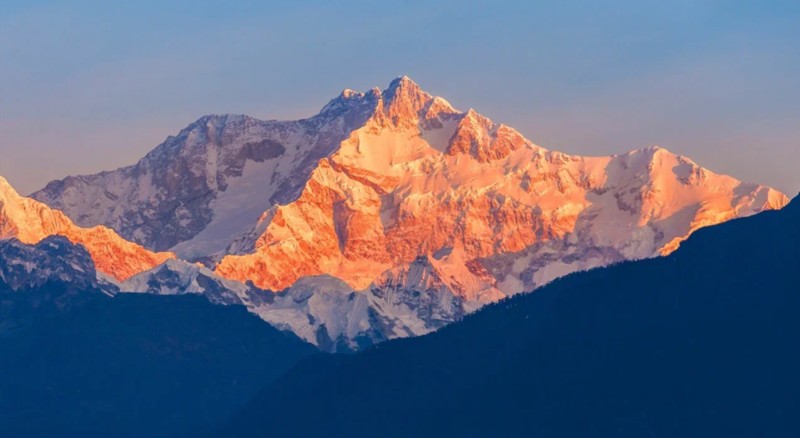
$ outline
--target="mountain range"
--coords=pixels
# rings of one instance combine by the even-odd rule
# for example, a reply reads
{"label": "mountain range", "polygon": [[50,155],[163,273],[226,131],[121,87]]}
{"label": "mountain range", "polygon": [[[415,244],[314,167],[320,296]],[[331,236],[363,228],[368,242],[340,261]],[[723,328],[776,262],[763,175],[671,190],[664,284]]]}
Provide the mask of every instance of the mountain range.
{"label": "mountain range", "polygon": [[54,181],[24,197],[0,176],[0,431],[11,436],[429,436],[433,435],[552,436],[793,436],[800,428],[798,326],[797,264],[800,259],[800,204],[775,190],[709,171],[688,158],[654,146],[605,157],[581,157],[548,150],[472,110],[460,111],[401,76],[384,90],[344,91],[312,117],[296,121],[263,121],[240,115],[203,116],[129,167]]}
{"label": "mountain range", "polygon": [[699,230],[670,255],[571,274],[531,293],[505,298],[429,335],[383,343],[351,355],[314,353],[314,347],[261,322],[241,306],[213,304],[212,295],[109,294],[86,249],[62,236],[48,236],[33,246],[12,238],[0,242],[0,429],[10,436],[373,436],[494,435],[661,436],[714,435],[737,436],[792,436],[800,428],[798,326],[796,315],[800,308],[795,269],[800,258],[800,198],[786,207]]}
{"label": "mountain range", "polygon": [[313,346],[267,325],[240,306],[217,306],[200,296],[163,296],[147,294],[122,294],[111,297],[97,279],[91,256],[84,248],[62,236],[50,236],[31,246],[14,239],[0,241],[0,430],[3,436],[180,436],[204,434],[241,408],[257,389],[289,369],[296,361],[317,351]]}
{"label": "mountain range", "polygon": [[33,244],[50,235],[61,235],[87,248],[106,293],[135,292],[162,294],[201,293],[216,303],[243,305],[272,325],[291,332],[327,351],[353,351],[388,339],[428,334],[486,305],[512,295],[537,288],[563,275],[613,263],[670,254],[693,232],[702,227],[784,206],[789,199],[775,190],[714,173],[686,158],[655,146],[606,157],[581,157],[548,150],[535,144],[507,125],[496,123],[473,110],[457,111],[444,99],[425,92],[407,76],[393,80],[385,90],[343,91],[315,116],[297,121],[263,121],[240,115],[206,115],[162,143],[134,165],[92,175],[72,176],[53,182],[25,198],[0,178],[0,237]]}

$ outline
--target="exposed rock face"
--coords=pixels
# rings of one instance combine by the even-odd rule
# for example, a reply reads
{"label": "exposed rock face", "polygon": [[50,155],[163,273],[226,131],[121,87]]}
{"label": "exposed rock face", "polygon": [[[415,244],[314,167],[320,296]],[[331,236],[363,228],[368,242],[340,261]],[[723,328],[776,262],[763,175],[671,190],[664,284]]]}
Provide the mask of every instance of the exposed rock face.
{"label": "exposed rock face", "polygon": [[123,239],[112,230],[104,226],[95,226],[91,228],[82,228],[77,226],[63,213],[35,200],[18,195],[5,179],[0,176],[0,240],[15,238],[25,244],[35,244],[48,236],[57,235],[63,236],[73,243],[82,245],[89,252],[97,270],[118,280],[124,280],[139,272],[149,269],[175,256],[171,253],[154,253],[138,245]]}

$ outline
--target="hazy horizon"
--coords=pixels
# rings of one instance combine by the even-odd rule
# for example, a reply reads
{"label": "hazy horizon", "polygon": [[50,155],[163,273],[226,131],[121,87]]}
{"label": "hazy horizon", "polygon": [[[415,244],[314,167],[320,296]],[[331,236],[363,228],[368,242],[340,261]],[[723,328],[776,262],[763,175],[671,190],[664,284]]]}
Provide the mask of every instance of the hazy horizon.
{"label": "hazy horizon", "polygon": [[773,186],[793,197],[800,189],[800,90],[799,5],[791,2],[627,2],[533,5],[521,3],[463,2],[376,4],[349,2],[335,6],[320,2],[285,4],[247,2],[221,8],[214,2],[178,2],[167,5],[149,1],[111,7],[102,2],[8,2],[0,8],[0,174],[25,195],[54,179],[76,174],[93,173],[135,163],[148,151],[201,116],[212,113],[240,113],[262,119],[294,119],[311,116],[344,88],[362,91],[378,86],[382,89],[396,76],[408,75],[429,93],[444,97],[460,110],[472,108],[492,119],[512,125],[532,141],[547,148],[580,155],[612,155],[655,144],[690,157],[708,169],[747,181]]}

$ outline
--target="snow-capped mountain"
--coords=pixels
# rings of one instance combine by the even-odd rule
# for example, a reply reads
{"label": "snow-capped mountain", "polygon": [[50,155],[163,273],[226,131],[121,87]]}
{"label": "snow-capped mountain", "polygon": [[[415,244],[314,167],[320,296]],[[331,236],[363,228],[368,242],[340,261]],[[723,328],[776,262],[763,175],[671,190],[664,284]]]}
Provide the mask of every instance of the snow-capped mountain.
{"label": "snow-capped mountain", "polygon": [[[216,304],[244,306],[275,327],[289,331],[327,351],[351,351],[393,338],[422,335],[459,319],[485,302],[500,298],[502,294],[464,268],[457,279],[451,275],[464,262],[450,250],[443,250],[433,256],[423,256],[387,271],[366,289],[356,290],[341,280],[327,275],[303,277],[288,288],[275,292],[256,287],[253,283],[226,279],[202,265],[174,258],[168,253],[152,253],[118,236],[103,225],[87,229],[76,226],[60,212],[32,199],[19,196],[4,179],[0,209],[0,253],[3,257],[0,275],[4,289],[27,290],[54,282],[71,285],[72,290],[101,291],[112,296],[118,293],[149,293],[162,295],[199,294]],[[95,263],[106,268],[96,270]],[[455,264],[451,271],[442,272]]]}
{"label": "snow-capped mountain", "polygon": [[210,270],[196,263],[191,263],[177,259],[169,259],[163,263],[153,268],[135,275],[127,280],[117,284],[121,292],[134,293],[149,293],[161,295],[202,294],[213,303],[225,305],[245,305],[249,303],[248,297],[254,289],[238,281],[225,279],[215,274]]}
{"label": "snow-capped mountain", "polygon": [[362,102],[343,108],[333,103],[313,118],[297,121],[262,121],[241,115],[212,115],[201,118],[151,151],[135,165],[94,175],[70,177],[52,182],[32,196],[65,213],[81,226],[107,225],[128,239],[158,251],[172,248],[183,258],[198,258],[224,252],[236,237],[250,229],[271,205],[290,202],[305,185],[308,175],[321,159],[330,154],[349,133],[350,127],[362,125],[369,115],[370,102]]}
{"label": "snow-capped mountain", "polygon": [[466,261],[492,274],[500,291],[509,294],[531,289],[568,272],[627,259],[648,257],[669,251],[696,228],[783,205],[786,197],[766,187],[744,184],[732,178],[704,170],[690,160],[654,146],[619,156],[593,158],[570,156],[534,145],[510,127],[494,123],[472,110],[459,113],[443,100],[429,95],[406,77],[394,81],[384,93],[349,94],[350,101],[379,96],[373,114],[315,168],[299,197],[289,204],[272,206],[235,251],[223,258],[215,270],[226,277],[251,280],[261,287],[284,288],[303,275],[331,274],[361,289],[387,269],[449,246],[462,249]]}
{"label": "snow-capped mountain", "polygon": [[468,274],[462,279],[444,279],[439,265],[448,261],[427,257],[420,257],[415,261],[387,272],[366,289],[357,291],[341,280],[328,275],[302,277],[289,288],[275,292],[258,288],[253,285],[223,278],[203,266],[176,259],[169,259],[161,265],[136,275],[126,281],[114,284],[108,293],[147,293],[170,295],[190,293],[203,295],[215,304],[230,305],[242,305],[275,327],[290,332],[326,351],[352,351],[393,338],[423,335],[459,319],[482,305],[481,294],[493,294],[486,301],[503,297],[499,292],[475,279],[474,275]]}
{"label": "snow-capped mountain", "polygon": [[[503,297],[497,290],[494,296],[486,285],[476,286],[473,276],[463,279],[444,278],[440,261],[427,257],[420,257],[415,260],[386,272],[373,283],[361,290],[355,290],[342,280],[326,274],[302,277],[288,288],[276,294],[269,300],[259,303],[252,300],[254,312],[276,327],[292,331],[302,338],[327,351],[355,350],[390,339],[424,335],[460,319],[483,304]],[[485,301],[480,301],[478,295],[469,295],[464,292],[485,292]]]}
{"label": "snow-capped mountain", "polygon": [[[263,319],[279,329],[292,331],[300,337],[326,351],[345,351],[354,350],[397,337],[412,336],[416,333],[401,330],[406,328],[402,322],[394,323],[395,318],[388,317],[383,309],[375,306],[371,296],[355,291],[344,282],[328,275],[304,277],[288,288],[256,303],[253,311]],[[403,331],[400,335],[395,335],[395,329]]]}
{"label": "snow-capped mountain", "polygon": [[789,200],[778,191],[708,171],[689,159],[655,146],[606,157],[573,156],[539,147],[508,126],[494,122],[473,110],[458,111],[442,98],[428,94],[406,76],[393,81],[386,90],[374,89],[361,93],[346,89],[312,118],[295,121],[262,121],[241,115],[205,116],[156,148],[134,165],[108,172],[54,181],[31,196],[65,213],[81,227],[104,225],[154,251],[170,250],[186,260],[203,262],[207,269],[175,260],[135,277],[133,288],[159,293],[203,292],[212,277],[218,287],[232,292],[222,302],[234,296],[266,320],[319,344],[357,346],[393,337],[423,334],[454,320],[488,302],[537,287],[567,273],[626,260],[668,254],[698,228],[785,205]]}
{"label": "snow-capped mountain", "polygon": [[796,272],[800,256],[800,196],[783,209],[702,229],[667,257],[625,263],[581,273],[551,283],[530,294],[519,295],[483,309],[448,328],[422,338],[390,343],[346,358],[317,355],[262,388],[259,394],[217,436],[257,436],[268,429],[270,436],[360,436],[389,435],[394,437],[433,436],[569,436],[664,437],[687,436],[797,436],[800,405],[794,404],[800,391],[798,344],[800,340],[800,291]]}
{"label": "snow-capped mountain", "polygon": [[125,280],[134,274],[151,268],[174,256],[174,254],[165,252],[155,253],[122,238],[111,229],[101,225],[85,228],[77,226],[62,212],[51,208],[41,202],[19,195],[4,178],[0,175],[0,240],[15,238],[23,243],[34,244],[49,236],[56,235],[64,236],[74,243],[82,245],[90,254],[98,271],[117,280]]}

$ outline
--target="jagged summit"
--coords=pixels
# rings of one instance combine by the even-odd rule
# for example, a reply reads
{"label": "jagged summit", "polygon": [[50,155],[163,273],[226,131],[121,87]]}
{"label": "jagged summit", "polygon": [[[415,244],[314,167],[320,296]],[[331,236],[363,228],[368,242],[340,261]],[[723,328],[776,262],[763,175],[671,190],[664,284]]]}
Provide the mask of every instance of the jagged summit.
{"label": "jagged summit", "polygon": [[390,102],[396,100],[422,100],[426,101],[431,99],[434,97],[421,89],[421,87],[407,76],[401,76],[391,81],[387,89],[384,90],[382,94],[387,102]]}
{"label": "jagged summit", "polygon": [[390,122],[394,125],[407,125],[416,123],[422,111],[434,97],[425,92],[414,82],[405,75],[392,81],[387,89],[382,93],[383,99],[383,112]]}
{"label": "jagged summit", "polygon": [[[313,120],[322,116],[340,116],[345,111],[375,111],[382,107],[388,110],[393,107],[397,110],[412,108],[417,112],[434,100],[436,104],[431,106],[456,112],[445,99],[430,94],[422,90],[420,86],[407,76],[401,76],[391,81],[386,89],[382,90],[378,87],[362,92],[347,88],[343,89],[336,97],[332,99],[321,109],[319,113],[304,120]],[[211,114],[203,115],[179,132],[177,137],[196,129],[205,127],[210,124],[217,125],[240,122],[259,123],[283,123],[277,120],[261,120],[242,114],[229,114]]]}
{"label": "jagged summit", "polygon": [[16,191],[10,184],[3,176],[0,176],[0,192],[3,196],[7,196],[11,193],[17,194],[16,193]]}
{"label": "jagged summit", "polygon": [[341,116],[344,112],[369,113],[369,118],[382,126],[394,126],[404,127],[411,126],[422,120],[431,120],[443,113],[455,115],[459,113],[444,99],[427,93],[416,83],[407,76],[403,76],[392,80],[386,89],[374,88],[365,92],[358,92],[351,89],[345,89],[335,98],[325,105],[318,115],[313,117],[322,117]]}
{"label": "jagged summit", "polygon": [[401,75],[392,80],[389,85],[389,89],[406,86],[409,87],[414,87],[419,88],[418,84],[411,79],[408,75]]}
{"label": "jagged summit", "polygon": [[371,90],[364,93],[359,92],[349,89],[344,89],[337,97],[331,100],[321,109],[320,113],[312,118],[327,117],[336,117],[340,116],[345,112],[351,111],[364,112],[374,112],[380,99],[380,91]]}

